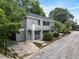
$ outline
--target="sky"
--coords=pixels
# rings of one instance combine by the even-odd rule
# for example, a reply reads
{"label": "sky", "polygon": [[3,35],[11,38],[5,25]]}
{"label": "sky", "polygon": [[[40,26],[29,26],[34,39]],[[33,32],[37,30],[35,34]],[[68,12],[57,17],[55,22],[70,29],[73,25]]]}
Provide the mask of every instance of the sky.
{"label": "sky", "polygon": [[[79,0],[39,0],[40,4],[40,5],[43,9],[46,14],[46,16],[48,16],[50,11],[55,9],[57,7],[64,8],[68,9],[69,12],[75,16],[74,21],[75,21],[79,24]],[[76,19],[77,19],[78,20],[76,20]]]}

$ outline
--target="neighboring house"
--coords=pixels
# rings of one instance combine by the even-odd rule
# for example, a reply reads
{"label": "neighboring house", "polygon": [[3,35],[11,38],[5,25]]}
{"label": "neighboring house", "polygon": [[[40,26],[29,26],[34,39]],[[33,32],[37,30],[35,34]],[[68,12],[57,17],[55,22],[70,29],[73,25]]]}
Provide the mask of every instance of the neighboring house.
{"label": "neighboring house", "polygon": [[51,19],[49,18],[38,15],[30,13],[27,15],[26,14],[26,18],[22,23],[22,27],[19,31],[21,32],[19,33],[17,33],[16,36],[16,41],[30,40],[34,40],[32,41],[39,39],[37,40],[42,40],[43,39],[43,35],[46,31],[47,32],[51,31]]}

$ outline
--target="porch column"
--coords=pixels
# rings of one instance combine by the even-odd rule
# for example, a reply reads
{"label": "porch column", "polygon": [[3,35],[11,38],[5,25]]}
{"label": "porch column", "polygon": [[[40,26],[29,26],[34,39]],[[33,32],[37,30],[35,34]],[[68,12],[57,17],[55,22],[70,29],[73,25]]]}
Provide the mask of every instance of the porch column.
{"label": "porch column", "polygon": [[36,31],[32,30],[32,42],[36,41],[35,40],[35,32]]}
{"label": "porch column", "polygon": [[26,42],[28,39],[28,30],[26,30],[25,34],[26,32]]}
{"label": "porch column", "polygon": [[43,40],[43,31],[41,29],[40,34],[40,40]]}
{"label": "porch column", "polygon": [[41,28],[40,26],[40,40],[43,40],[43,22],[41,18],[40,24]]}
{"label": "porch column", "polygon": [[35,39],[35,24],[33,24],[32,27],[32,40],[34,43]]}

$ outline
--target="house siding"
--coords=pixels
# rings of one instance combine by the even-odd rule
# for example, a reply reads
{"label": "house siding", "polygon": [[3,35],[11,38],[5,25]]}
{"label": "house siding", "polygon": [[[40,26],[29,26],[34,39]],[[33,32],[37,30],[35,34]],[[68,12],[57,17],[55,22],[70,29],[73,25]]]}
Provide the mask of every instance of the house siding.
{"label": "house siding", "polygon": [[[20,34],[16,34],[17,38],[16,36],[17,41],[28,40],[32,40],[34,38],[35,40],[37,35],[35,35],[35,32],[38,31],[39,31],[39,36],[38,34],[39,38],[38,39],[42,40],[43,38],[43,31],[50,31],[51,29],[51,20],[48,19],[48,18],[37,15],[33,14],[29,14],[31,15],[27,15],[26,21],[21,22],[23,23],[22,25],[22,27],[25,27],[26,26],[27,36],[26,35],[27,39],[25,39],[24,35],[25,37],[24,32],[25,31],[20,31],[21,33]],[[33,33],[32,27],[33,24],[35,24],[35,30]],[[49,22],[49,25],[45,25],[43,24],[44,20],[45,22]],[[26,22],[26,24],[25,26],[24,22]],[[40,20],[40,24],[39,22]],[[25,29],[26,28],[24,28],[24,29]]]}

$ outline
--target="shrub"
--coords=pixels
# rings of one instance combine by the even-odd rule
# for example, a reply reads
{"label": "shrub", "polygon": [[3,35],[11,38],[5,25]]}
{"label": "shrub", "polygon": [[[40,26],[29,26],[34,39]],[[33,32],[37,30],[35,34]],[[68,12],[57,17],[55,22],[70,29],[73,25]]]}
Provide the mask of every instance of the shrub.
{"label": "shrub", "polygon": [[59,33],[53,33],[53,37],[59,37]]}
{"label": "shrub", "polygon": [[56,21],[57,22],[54,22],[55,31],[56,29],[58,33],[59,32],[62,25],[62,23]]}
{"label": "shrub", "polygon": [[70,33],[70,29],[68,27],[64,26],[62,27],[60,32],[66,34]]}
{"label": "shrub", "polygon": [[44,33],[43,40],[46,41],[52,41],[53,37],[52,33]]}
{"label": "shrub", "polygon": [[63,25],[60,30],[60,33],[64,33],[66,28],[65,29],[65,25]]}
{"label": "shrub", "polygon": [[63,24],[65,24],[65,28],[64,33],[66,34],[70,33],[70,28],[71,26],[69,22],[67,21]]}
{"label": "shrub", "polygon": [[67,27],[64,32],[66,34],[70,33],[70,31]]}

